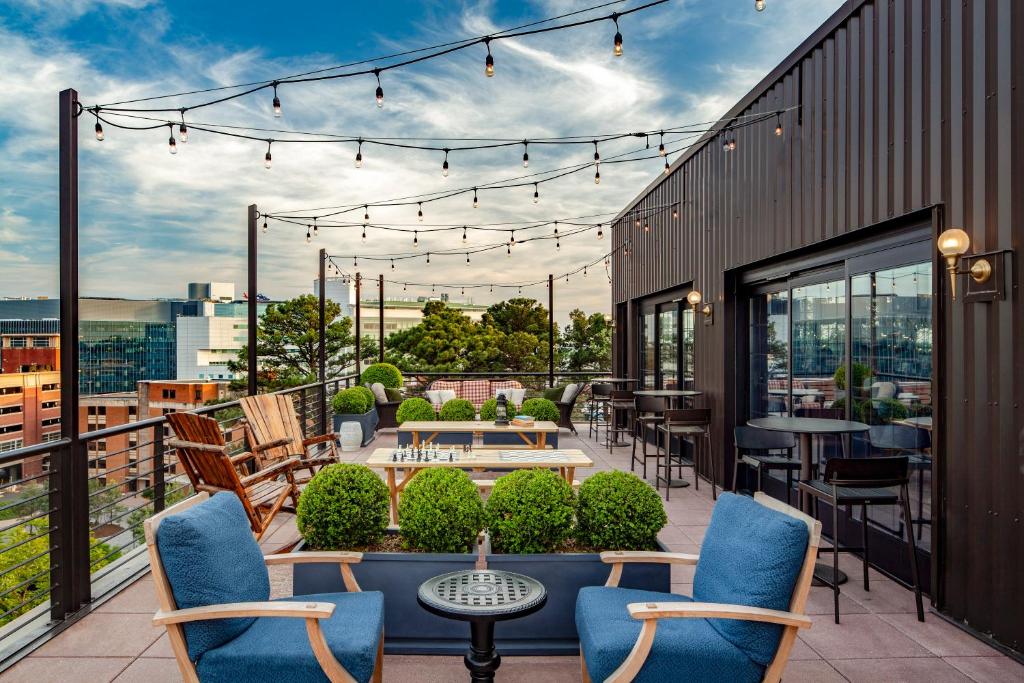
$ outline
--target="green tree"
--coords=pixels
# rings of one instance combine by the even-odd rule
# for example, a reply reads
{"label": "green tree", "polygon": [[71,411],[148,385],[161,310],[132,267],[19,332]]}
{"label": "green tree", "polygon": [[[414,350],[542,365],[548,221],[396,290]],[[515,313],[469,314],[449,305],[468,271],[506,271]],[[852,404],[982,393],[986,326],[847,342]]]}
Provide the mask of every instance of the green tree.
{"label": "green tree", "polygon": [[[257,332],[257,353],[259,360],[258,385],[265,390],[275,390],[312,381],[317,376],[320,345],[319,332],[319,298],[313,295],[302,295],[288,301],[270,304],[259,321]],[[352,318],[339,318],[341,307],[335,301],[326,300],[325,312],[328,323],[325,330],[326,342],[326,377],[338,376],[355,360]],[[235,361],[229,362],[229,369],[235,373],[248,373],[248,349],[246,345],[241,348]],[[375,355],[376,343],[365,335],[362,341],[362,357],[371,358]]]}
{"label": "green tree", "polygon": [[562,361],[562,369],[569,371],[599,370],[606,371],[611,369],[611,327],[605,315],[598,313],[588,315],[579,309],[575,309],[570,312],[570,322],[566,326],[559,342],[559,350]]}
{"label": "green tree", "polygon": [[[499,360],[502,367],[489,369],[502,369],[516,371],[543,371],[548,367],[550,329],[547,308],[532,298],[513,298],[490,305],[483,315],[480,325],[492,328],[497,332],[497,344],[502,353]],[[556,348],[558,343],[558,328],[554,329]],[[558,360],[556,351],[556,365]]]}
{"label": "green tree", "polygon": [[456,372],[481,368],[490,369],[492,359],[499,354],[487,334],[481,334],[480,326],[460,311],[450,308],[442,301],[429,301],[424,307],[422,321],[414,327],[394,333],[386,341],[386,360],[401,368],[437,372]]}

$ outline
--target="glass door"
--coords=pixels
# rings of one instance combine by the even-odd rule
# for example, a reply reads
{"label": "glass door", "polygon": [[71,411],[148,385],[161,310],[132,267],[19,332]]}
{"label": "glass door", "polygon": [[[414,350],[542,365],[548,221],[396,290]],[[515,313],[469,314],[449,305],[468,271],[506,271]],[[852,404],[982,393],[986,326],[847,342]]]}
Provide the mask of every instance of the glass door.
{"label": "glass door", "polygon": [[825,281],[794,286],[791,291],[791,358],[790,411],[794,416],[843,418],[845,413],[842,407],[835,404],[843,395],[845,385],[846,327],[846,282],[842,279],[829,279]]}
{"label": "glass door", "polygon": [[658,305],[658,347],[657,351],[658,361],[657,389],[678,389],[680,360],[680,331],[679,324],[680,320],[679,305],[676,301]]}
{"label": "glass door", "polygon": [[749,414],[751,418],[788,415],[790,411],[789,358],[789,290],[774,288],[763,289],[752,294],[749,301],[749,359],[748,378]]}

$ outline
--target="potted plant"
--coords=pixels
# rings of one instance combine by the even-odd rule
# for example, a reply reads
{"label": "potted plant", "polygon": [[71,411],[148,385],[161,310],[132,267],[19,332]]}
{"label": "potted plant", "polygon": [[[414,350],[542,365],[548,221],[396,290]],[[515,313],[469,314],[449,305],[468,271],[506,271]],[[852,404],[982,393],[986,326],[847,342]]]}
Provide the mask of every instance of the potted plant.
{"label": "potted plant", "polygon": [[466,399],[455,398],[449,400],[443,404],[439,416],[442,421],[471,421],[475,419],[476,415],[475,409],[470,401]]}
{"label": "potted plant", "polygon": [[[483,507],[477,487],[462,470],[451,468],[425,469],[407,484],[400,503],[401,531],[388,530],[389,498],[388,488],[372,470],[359,464],[333,464],[316,474],[301,495],[296,523],[304,539],[295,552],[307,550],[356,550],[364,553],[362,562],[351,566],[361,589],[382,591],[385,603],[385,652],[409,654],[460,654],[465,650],[468,633],[465,624],[432,615],[418,605],[415,594],[424,580],[448,572],[473,568],[478,556],[475,545],[483,525]],[[298,563],[292,566],[294,595],[346,591],[336,563]]]}
{"label": "potted plant", "polygon": [[[536,397],[525,400],[518,414],[531,416],[537,421],[544,421],[559,422],[559,411],[555,403],[548,399],[540,397]],[[524,440],[516,433],[484,433],[483,438],[484,445],[522,445]],[[546,444],[558,448],[558,432],[546,436]],[[486,405],[490,416],[492,408],[487,404],[496,399],[490,399],[481,406],[481,420],[485,419],[484,414],[484,408]],[[496,402],[492,405],[496,407]],[[491,417],[491,422],[495,418]]]}
{"label": "potted plant", "polygon": [[387,389],[399,389],[404,385],[404,381],[401,371],[395,366],[389,363],[380,362],[369,365],[361,374],[360,379],[360,384],[367,387],[375,383],[380,383]]}
{"label": "potted plant", "polygon": [[361,445],[365,446],[374,440],[379,419],[376,409],[374,396],[366,387],[356,386],[338,391],[332,399],[331,404],[334,413],[333,424],[335,433],[340,433],[343,422],[355,422],[359,424],[361,429]]}
{"label": "potted plant", "polygon": [[[404,422],[431,421],[436,419],[434,409],[430,402],[425,399],[418,397],[404,399],[400,405],[396,413],[396,422],[400,427]],[[404,446],[411,445],[413,436],[409,433],[400,431],[397,434],[398,446]]]}
{"label": "potted plant", "polygon": [[[495,636],[500,651],[519,654],[553,655],[578,653],[579,644],[575,624],[575,602],[580,587],[605,584],[611,567],[600,561],[601,550],[667,550],[657,540],[657,534],[668,521],[659,495],[645,482],[629,472],[599,472],[582,483],[577,500],[567,482],[550,470],[521,470],[499,478],[484,510],[492,552],[487,557],[488,568],[518,572],[538,579],[548,589],[548,602],[542,610],[525,618],[496,624]],[[620,586],[668,593],[671,587],[670,566],[666,564],[625,564]],[[576,524],[571,523],[575,512]]]}

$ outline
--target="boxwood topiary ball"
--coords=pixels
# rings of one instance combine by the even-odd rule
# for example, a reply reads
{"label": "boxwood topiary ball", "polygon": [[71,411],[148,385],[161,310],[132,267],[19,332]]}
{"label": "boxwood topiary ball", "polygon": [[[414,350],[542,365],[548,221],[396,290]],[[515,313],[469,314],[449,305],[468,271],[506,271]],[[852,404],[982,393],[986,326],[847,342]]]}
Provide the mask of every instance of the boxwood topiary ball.
{"label": "boxwood topiary ball", "polygon": [[371,408],[375,407],[376,401],[375,397],[370,389],[364,386],[353,386],[352,390],[359,393],[363,398],[364,408],[363,412],[368,412]]}
{"label": "boxwood topiary ball", "polygon": [[350,387],[342,390],[336,393],[331,402],[332,407],[334,414],[362,414],[368,411],[365,394],[361,391],[362,387]]}
{"label": "boxwood topiary ball", "polygon": [[483,526],[483,506],[478,487],[464,471],[454,468],[427,468],[411,480],[403,492],[399,507],[403,542],[407,548],[430,552],[453,553],[468,552]]}
{"label": "boxwood topiary ball", "polygon": [[405,399],[400,405],[396,414],[396,421],[400,425],[407,421],[426,421],[433,420],[435,416],[433,407],[427,400],[417,397]]}
{"label": "boxwood topiary ball", "polygon": [[572,486],[556,473],[545,469],[517,470],[498,479],[485,506],[485,522],[490,534],[492,546],[497,551],[507,553],[540,553],[553,551],[571,535],[575,502]]}
{"label": "boxwood topiary ball", "polygon": [[482,405],[480,411],[480,417],[482,421],[493,421],[497,419],[497,398],[492,398],[486,400]]}
{"label": "boxwood topiary ball", "polygon": [[668,521],[659,494],[633,473],[617,471],[597,472],[581,484],[578,496],[576,537],[579,542],[590,547],[602,550],[650,550],[657,548],[657,535]]}
{"label": "boxwood topiary ball", "polygon": [[451,399],[444,403],[440,411],[440,419],[443,421],[470,421],[474,420],[476,413],[475,409],[468,399]]}
{"label": "boxwood topiary ball", "polygon": [[520,413],[534,417],[535,420],[557,422],[559,421],[559,410],[555,403],[547,399],[536,397],[526,400],[523,404]]}
{"label": "boxwood topiary ball", "polygon": [[364,547],[378,540],[383,536],[389,522],[389,489],[382,479],[366,466],[352,463],[336,463],[325,467],[315,475],[303,491],[299,499],[296,522],[300,533],[312,549],[339,550]]}
{"label": "boxwood topiary ball", "polygon": [[403,384],[403,377],[399,369],[395,366],[389,363],[375,363],[368,366],[361,374],[360,379],[360,384],[368,386],[374,383],[380,383],[386,388],[400,388]]}

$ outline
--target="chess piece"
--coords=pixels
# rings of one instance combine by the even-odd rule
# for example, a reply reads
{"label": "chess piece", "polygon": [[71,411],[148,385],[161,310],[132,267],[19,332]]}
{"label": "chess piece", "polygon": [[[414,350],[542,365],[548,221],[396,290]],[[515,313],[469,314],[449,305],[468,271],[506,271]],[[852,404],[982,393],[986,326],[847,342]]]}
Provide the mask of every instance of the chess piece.
{"label": "chess piece", "polygon": [[398,451],[393,451],[392,458],[392,462],[397,462]]}

